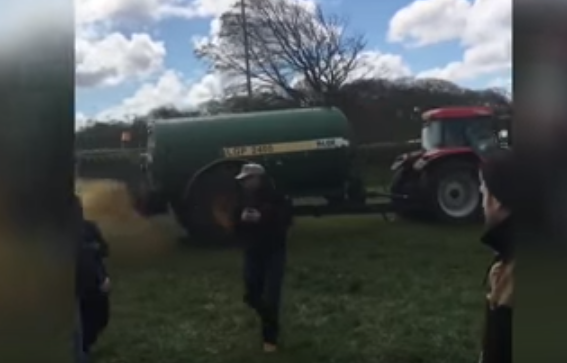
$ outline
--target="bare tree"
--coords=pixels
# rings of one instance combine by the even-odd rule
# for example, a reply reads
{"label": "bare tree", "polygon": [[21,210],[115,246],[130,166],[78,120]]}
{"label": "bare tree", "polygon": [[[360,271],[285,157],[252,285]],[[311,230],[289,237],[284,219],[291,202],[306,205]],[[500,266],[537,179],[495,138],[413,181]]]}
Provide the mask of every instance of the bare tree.
{"label": "bare tree", "polygon": [[[247,8],[246,28],[239,10],[240,2],[221,17],[221,31],[216,38],[207,40],[196,47],[196,54],[209,62],[213,70],[228,72],[238,76],[246,76],[246,57],[248,56],[251,77],[256,88],[268,88],[300,102],[308,102],[312,94],[321,97],[339,90],[359,64],[361,52],[365,49],[365,41],[363,35],[347,35],[347,22],[336,16],[326,16],[319,6],[309,7],[296,0],[244,0]],[[246,53],[243,28],[247,30],[249,50]],[[303,84],[302,90],[295,87],[299,81]],[[307,87],[310,92],[303,92]]]}
{"label": "bare tree", "polygon": [[191,111],[181,110],[172,105],[164,105],[151,110],[148,114],[143,116],[144,119],[155,120],[161,120],[178,118],[185,117],[194,117],[199,113],[195,111]]}
{"label": "bare tree", "polygon": [[499,96],[503,103],[507,102],[511,103],[513,99],[513,95],[510,89],[508,89],[504,87],[494,87],[487,90],[493,93],[494,95]]}

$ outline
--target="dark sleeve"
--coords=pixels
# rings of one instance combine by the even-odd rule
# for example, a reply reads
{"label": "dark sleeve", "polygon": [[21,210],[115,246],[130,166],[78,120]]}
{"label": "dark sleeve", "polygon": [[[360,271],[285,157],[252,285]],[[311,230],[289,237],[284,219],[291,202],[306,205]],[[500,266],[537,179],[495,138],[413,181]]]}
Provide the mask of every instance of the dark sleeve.
{"label": "dark sleeve", "polygon": [[103,258],[107,258],[109,255],[109,247],[107,242],[104,237],[99,228],[96,224],[92,223],[92,227],[93,239],[98,243],[100,253]]}
{"label": "dark sleeve", "polygon": [[99,286],[104,282],[106,278],[109,278],[109,275],[107,270],[105,264],[101,262],[98,266],[97,275],[97,286]]}
{"label": "dark sleeve", "polygon": [[91,291],[98,289],[99,271],[99,267],[95,256],[89,249],[79,244],[76,253],[77,260],[76,261],[76,289],[78,297],[83,297]]}
{"label": "dark sleeve", "polygon": [[292,198],[288,196],[284,196],[284,213],[285,223],[286,223],[288,227],[292,226],[294,221],[293,204],[293,202]]}
{"label": "dark sleeve", "polygon": [[243,228],[243,224],[241,218],[243,210],[244,209],[242,204],[241,201],[238,201],[235,208],[234,208],[232,217],[233,225],[233,231],[237,234],[241,233]]}
{"label": "dark sleeve", "polygon": [[293,216],[293,211],[292,206],[291,199],[284,194],[278,191],[273,191],[270,195],[268,199],[261,209],[262,216],[267,223],[274,224],[287,228],[292,224]]}
{"label": "dark sleeve", "polygon": [[91,237],[93,241],[96,241],[98,252],[97,250],[96,256],[97,280],[100,285],[108,276],[108,273],[103,259],[109,257],[109,250],[108,245],[96,223],[91,222]]}

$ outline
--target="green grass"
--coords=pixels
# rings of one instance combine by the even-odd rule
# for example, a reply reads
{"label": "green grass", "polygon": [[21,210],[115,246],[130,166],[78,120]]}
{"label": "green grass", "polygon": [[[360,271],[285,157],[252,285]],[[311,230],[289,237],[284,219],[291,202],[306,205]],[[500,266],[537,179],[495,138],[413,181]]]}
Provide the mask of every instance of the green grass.
{"label": "green grass", "polygon": [[112,264],[114,286],[112,322],[96,349],[97,362],[104,363],[217,363],[259,362],[328,363],[419,363],[423,362],[442,363],[474,362],[477,356],[483,303],[482,277],[490,255],[478,243],[479,228],[466,227],[452,228],[383,221],[375,217],[347,217],[298,220],[289,242],[289,261],[284,294],[282,351],[270,358],[259,352],[258,322],[242,303],[241,256],[237,249],[199,249],[179,245],[169,253],[144,266],[125,267],[115,260]]}

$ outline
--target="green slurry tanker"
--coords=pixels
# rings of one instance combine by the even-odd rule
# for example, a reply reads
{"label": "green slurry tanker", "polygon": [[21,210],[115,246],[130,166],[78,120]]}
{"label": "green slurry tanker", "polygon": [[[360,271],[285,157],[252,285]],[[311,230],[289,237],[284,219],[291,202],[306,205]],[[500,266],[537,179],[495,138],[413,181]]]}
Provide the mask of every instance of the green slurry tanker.
{"label": "green slurry tanker", "polygon": [[430,110],[424,114],[421,150],[399,156],[392,167],[394,175],[390,193],[382,196],[388,200],[372,203],[370,199],[381,196],[366,190],[353,165],[358,148],[353,145],[353,136],[347,119],[339,110],[332,108],[316,108],[247,113],[156,121],[150,128],[147,145],[141,150],[84,151],[79,153],[79,176],[89,175],[82,170],[84,165],[105,165],[106,170],[96,177],[120,179],[127,183],[135,208],[142,214],[148,217],[172,211],[181,226],[193,235],[211,239],[231,231],[231,216],[237,188],[234,178],[243,163],[254,161],[264,165],[279,187],[285,190],[296,202],[295,206],[297,215],[317,215],[395,212],[407,216],[430,214],[439,220],[450,221],[472,220],[478,216],[480,209],[477,170],[479,149],[488,149],[497,144],[497,119],[491,109],[474,107]]}

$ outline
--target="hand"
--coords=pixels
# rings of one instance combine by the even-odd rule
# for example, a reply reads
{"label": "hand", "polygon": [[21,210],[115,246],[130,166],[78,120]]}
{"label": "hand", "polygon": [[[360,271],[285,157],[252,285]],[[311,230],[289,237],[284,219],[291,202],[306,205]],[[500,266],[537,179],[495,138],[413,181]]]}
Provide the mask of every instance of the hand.
{"label": "hand", "polygon": [[109,278],[107,276],[103,282],[100,287],[101,291],[105,293],[109,293],[111,289],[111,282]]}
{"label": "hand", "polygon": [[497,262],[492,267],[489,273],[489,278],[490,292],[487,296],[491,307],[506,306],[512,306],[514,283],[513,274],[514,266],[514,262],[512,262],[505,264],[501,262]]}
{"label": "hand", "polygon": [[256,209],[250,208],[246,208],[242,213],[241,217],[242,221],[249,222],[257,222],[260,220],[261,216],[260,212]]}

